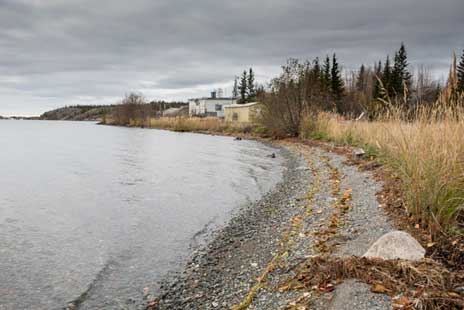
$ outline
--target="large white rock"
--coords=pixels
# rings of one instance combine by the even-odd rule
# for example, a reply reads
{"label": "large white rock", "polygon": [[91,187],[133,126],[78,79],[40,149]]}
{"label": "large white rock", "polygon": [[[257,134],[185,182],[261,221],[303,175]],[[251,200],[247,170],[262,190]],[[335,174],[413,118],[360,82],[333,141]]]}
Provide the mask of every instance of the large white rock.
{"label": "large white rock", "polygon": [[384,235],[377,240],[362,257],[372,258],[393,259],[419,260],[424,258],[425,250],[412,236],[405,232],[401,231],[394,231]]}

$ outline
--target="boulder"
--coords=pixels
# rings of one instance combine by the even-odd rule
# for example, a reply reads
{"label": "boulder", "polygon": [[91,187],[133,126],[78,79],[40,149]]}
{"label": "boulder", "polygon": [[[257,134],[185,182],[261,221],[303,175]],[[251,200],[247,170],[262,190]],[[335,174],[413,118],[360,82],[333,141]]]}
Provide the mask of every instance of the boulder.
{"label": "boulder", "polygon": [[425,250],[412,236],[405,232],[401,231],[394,231],[384,235],[377,240],[362,257],[372,258],[393,259],[419,260],[424,258]]}

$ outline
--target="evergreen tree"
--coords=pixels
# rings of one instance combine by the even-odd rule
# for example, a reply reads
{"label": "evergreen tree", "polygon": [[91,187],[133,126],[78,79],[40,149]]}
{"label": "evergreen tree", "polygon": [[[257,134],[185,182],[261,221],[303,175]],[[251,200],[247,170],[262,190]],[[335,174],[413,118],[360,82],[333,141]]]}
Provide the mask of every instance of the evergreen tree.
{"label": "evergreen tree", "polygon": [[313,61],[313,66],[312,71],[315,78],[319,80],[322,76],[322,69],[319,63],[319,59],[317,56]]}
{"label": "evergreen tree", "polygon": [[365,78],[364,80],[365,74],[365,68],[364,64],[362,64],[359,70],[358,75],[356,81],[356,89],[361,92],[362,91],[365,89]]}
{"label": "evergreen tree", "polygon": [[240,100],[242,103],[246,102],[247,95],[248,85],[247,71],[245,70],[242,75],[239,86]]}
{"label": "evergreen tree", "polygon": [[459,93],[464,92],[464,49],[459,63],[457,67],[457,76],[458,82],[457,80],[458,86],[457,84],[458,90]]}
{"label": "evergreen tree", "polygon": [[247,87],[248,101],[252,101],[255,100],[256,95],[255,84],[255,79],[253,70],[250,67],[249,71],[247,83]]}
{"label": "evergreen tree", "polygon": [[238,98],[239,94],[238,85],[238,78],[236,75],[234,79],[234,84],[233,88],[232,93],[233,98]]}
{"label": "evergreen tree", "polygon": [[382,64],[380,60],[378,63],[378,65],[374,65],[374,71],[375,73],[373,79],[374,77],[374,83],[373,98],[376,99],[381,98],[381,85],[380,81],[382,80]]}
{"label": "evergreen tree", "polygon": [[332,62],[332,66],[330,75],[331,77],[331,92],[335,99],[339,99],[342,97],[344,90],[343,80],[342,80],[340,71],[336,57],[336,56],[335,52],[333,55]]}
{"label": "evergreen tree", "polygon": [[328,90],[330,89],[331,79],[331,72],[330,59],[328,55],[327,55],[323,65],[322,72],[323,70],[322,76],[323,86]]}
{"label": "evergreen tree", "polygon": [[405,47],[402,42],[400,49],[395,53],[394,64],[393,69],[391,75],[391,89],[393,93],[399,96],[402,96],[404,91],[404,85],[408,88],[410,87],[412,77],[407,68],[408,64],[407,59],[407,55]]}
{"label": "evergreen tree", "polygon": [[382,83],[384,88],[387,92],[390,97],[392,90],[392,68],[391,68],[389,56],[387,55],[386,61],[384,67],[382,74]]}

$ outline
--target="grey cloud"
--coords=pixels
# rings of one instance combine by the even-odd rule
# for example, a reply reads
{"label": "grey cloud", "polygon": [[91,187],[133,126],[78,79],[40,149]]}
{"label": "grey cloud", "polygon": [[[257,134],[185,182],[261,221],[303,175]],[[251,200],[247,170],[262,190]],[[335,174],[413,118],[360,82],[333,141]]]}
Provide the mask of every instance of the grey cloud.
{"label": "grey cloud", "polygon": [[[180,99],[184,96],[202,96],[208,94],[208,88],[230,85],[233,76],[250,66],[262,69],[258,76],[268,79],[288,57],[312,58],[336,51],[345,69],[355,69],[362,63],[370,64],[394,52],[402,41],[406,43],[412,65],[427,64],[438,74],[446,72],[452,49],[463,49],[464,39],[462,33],[464,4],[463,0],[396,0],[388,1],[372,0],[330,1],[316,0],[290,0],[286,1],[268,0],[235,1],[143,0],[122,1],[58,0],[0,0],[0,114],[13,113],[37,114],[56,104],[97,103],[115,98],[131,90],[143,90],[149,96],[167,99]],[[48,103],[44,98],[55,97]],[[4,101],[8,98],[8,109]]]}

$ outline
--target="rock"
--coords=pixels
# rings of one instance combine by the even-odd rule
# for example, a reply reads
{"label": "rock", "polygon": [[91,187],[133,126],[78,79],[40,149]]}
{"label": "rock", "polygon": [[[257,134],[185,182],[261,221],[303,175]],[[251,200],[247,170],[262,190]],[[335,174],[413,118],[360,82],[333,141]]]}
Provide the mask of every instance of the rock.
{"label": "rock", "polygon": [[401,231],[394,231],[384,235],[377,240],[362,257],[389,259],[396,259],[419,260],[424,258],[425,250],[412,236],[405,232]]}
{"label": "rock", "polygon": [[76,305],[73,303],[69,303],[66,308],[66,310],[73,310],[77,309]]}
{"label": "rock", "polygon": [[267,157],[272,158],[276,158],[276,157],[275,153],[271,153],[273,154],[267,155]]}
{"label": "rock", "polygon": [[464,286],[462,286],[454,288],[454,291],[460,294],[463,294],[464,296]]}
{"label": "rock", "polygon": [[355,156],[359,156],[360,157],[364,155],[365,155],[365,151],[361,148],[355,148],[354,150],[353,148],[353,153]]}

